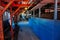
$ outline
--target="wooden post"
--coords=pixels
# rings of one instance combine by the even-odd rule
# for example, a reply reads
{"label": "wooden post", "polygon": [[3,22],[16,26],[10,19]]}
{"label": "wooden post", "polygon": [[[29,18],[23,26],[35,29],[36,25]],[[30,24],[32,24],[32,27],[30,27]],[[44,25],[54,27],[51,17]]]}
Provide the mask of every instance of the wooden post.
{"label": "wooden post", "polygon": [[19,6],[14,13],[11,14],[11,16],[15,15],[20,9],[22,7],[27,7],[31,5],[29,4],[20,4]]}

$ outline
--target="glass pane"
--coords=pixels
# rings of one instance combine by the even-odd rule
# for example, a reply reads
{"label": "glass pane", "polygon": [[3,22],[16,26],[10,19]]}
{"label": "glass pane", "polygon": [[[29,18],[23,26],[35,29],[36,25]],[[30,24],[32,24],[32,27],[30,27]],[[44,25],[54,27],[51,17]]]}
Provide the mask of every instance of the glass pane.
{"label": "glass pane", "polygon": [[39,9],[36,9],[35,12],[35,17],[39,17]]}

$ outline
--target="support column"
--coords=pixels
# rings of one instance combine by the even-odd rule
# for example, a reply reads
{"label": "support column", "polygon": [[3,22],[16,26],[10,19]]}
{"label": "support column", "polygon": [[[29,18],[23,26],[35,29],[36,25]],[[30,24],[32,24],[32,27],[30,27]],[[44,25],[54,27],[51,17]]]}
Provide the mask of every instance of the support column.
{"label": "support column", "polygon": [[2,19],[3,19],[1,15],[0,16],[0,40],[4,40],[4,36],[3,29],[3,23]]}
{"label": "support column", "polygon": [[4,35],[3,24],[3,16],[2,16],[9,6],[12,4],[14,0],[11,0],[7,5],[1,12],[0,10],[0,40],[4,40]]}
{"label": "support column", "polygon": [[55,0],[55,5],[54,10],[55,8],[54,13],[54,19],[57,20],[57,12],[58,0]]}
{"label": "support column", "polygon": [[1,0],[0,1],[0,6],[1,4]]}
{"label": "support column", "polygon": [[40,19],[41,12],[41,8],[39,8],[39,17]]}
{"label": "support column", "polygon": [[12,18],[10,14],[10,19],[11,31],[11,40],[15,39],[14,38],[14,34],[12,26]]}

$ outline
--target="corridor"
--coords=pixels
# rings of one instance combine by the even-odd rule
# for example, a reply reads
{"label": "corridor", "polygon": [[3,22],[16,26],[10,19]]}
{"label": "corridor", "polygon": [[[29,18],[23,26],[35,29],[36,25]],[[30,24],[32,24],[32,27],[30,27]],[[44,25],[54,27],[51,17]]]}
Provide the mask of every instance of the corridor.
{"label": "corridor", "polygon": [[0,40],[60,40],[60,0],[0,0]]}

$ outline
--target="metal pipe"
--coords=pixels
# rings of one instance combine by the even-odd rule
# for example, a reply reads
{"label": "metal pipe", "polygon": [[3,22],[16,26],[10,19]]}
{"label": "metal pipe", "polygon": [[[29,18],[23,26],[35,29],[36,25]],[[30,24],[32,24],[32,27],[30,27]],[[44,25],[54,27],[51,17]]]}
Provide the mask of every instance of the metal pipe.
{"label": "metal pipe", "polygon": [[54,11],[54,19],[57,20],[57,13],[58,9],[57,11],[58,4],[58,0],[55,0],[55,4]]}

